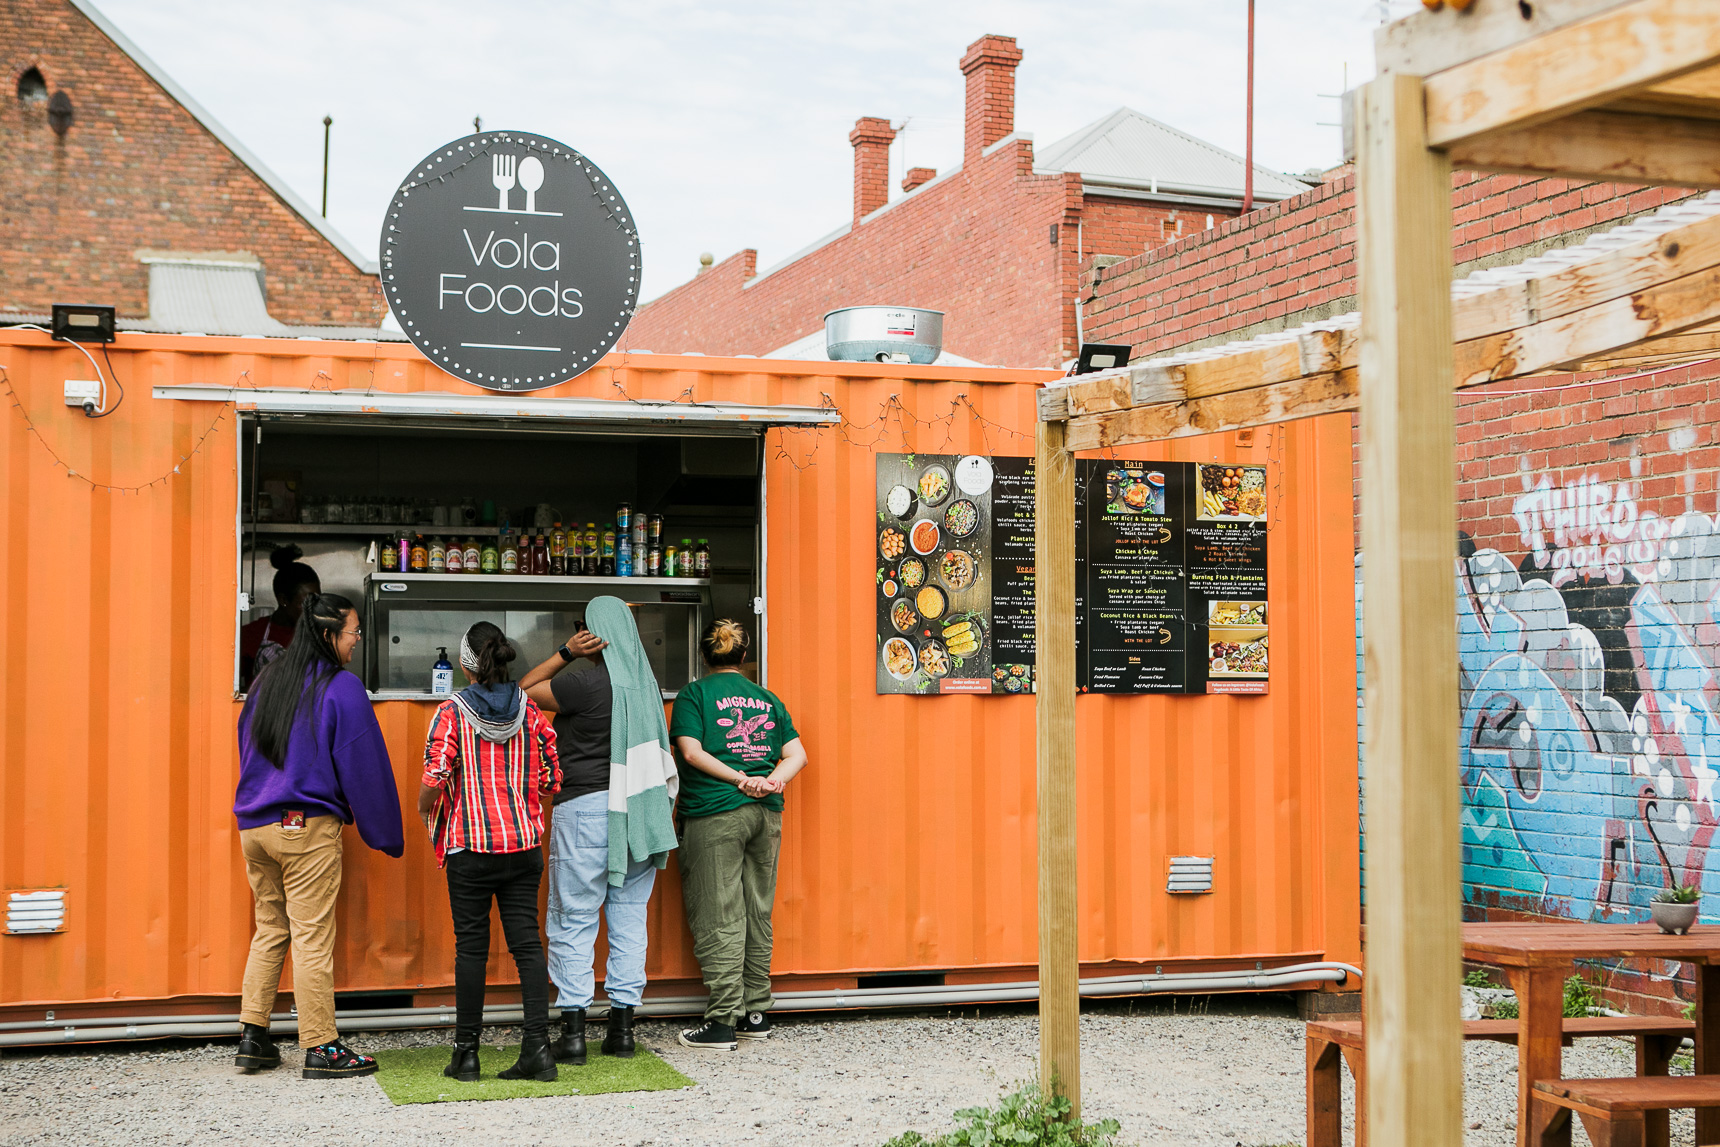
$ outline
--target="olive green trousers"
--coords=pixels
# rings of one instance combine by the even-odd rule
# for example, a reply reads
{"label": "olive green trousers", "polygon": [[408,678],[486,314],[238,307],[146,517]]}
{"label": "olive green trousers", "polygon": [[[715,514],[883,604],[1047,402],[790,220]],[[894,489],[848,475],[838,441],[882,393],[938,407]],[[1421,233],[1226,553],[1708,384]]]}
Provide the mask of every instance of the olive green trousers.
{"label": "olive green trousers", "polygon": [[678,853],[686,915],[694,940],[694,952],[710,995],[704,1017],[728,1025],[744,1013],[768,1011],[774,1004],[771,988],[772,914],[781,834],[781,813],[755,803],[725,812],[687,819]]}

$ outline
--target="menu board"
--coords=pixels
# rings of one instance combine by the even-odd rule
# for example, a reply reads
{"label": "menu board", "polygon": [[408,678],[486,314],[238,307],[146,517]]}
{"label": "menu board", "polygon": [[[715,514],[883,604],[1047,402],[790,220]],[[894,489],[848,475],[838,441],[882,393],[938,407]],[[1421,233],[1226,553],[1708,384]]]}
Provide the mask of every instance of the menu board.
{"label": "menu board", "polygon": [[[1078,460],[1075,518],[1077,678],[1082,693],[1265,693],[1268,679],[1266,556],[1268,498],[1264,465],[1128,462]],[[878,693],[1021,693],[1035,691],[1034,478],[1031,458],[885,454],[877,462],[877,542],[874,578],[878,607]]]}

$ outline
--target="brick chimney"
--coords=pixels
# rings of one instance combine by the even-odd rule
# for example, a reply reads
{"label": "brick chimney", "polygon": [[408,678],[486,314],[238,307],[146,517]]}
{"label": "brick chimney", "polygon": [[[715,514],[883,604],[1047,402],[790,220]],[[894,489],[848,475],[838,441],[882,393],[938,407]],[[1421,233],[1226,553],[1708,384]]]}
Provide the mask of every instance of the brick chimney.
{"label": "brick chimney", "polygon": [[896,134],[887,119],[875,117],[861,117],[848,137],[855,150],[854,167],[854,223],[858,224],[862,218],[886,204],[888,200],[889,157],[888,149]]}
{"label": "brick chimney", "polygon": [[909,169],[901,185],[903,192],[911,192],[921,185],[936,177],[936,169],[927,167],[914,167]]}
{"label": "brick chimney", "polygon": [[975,162],[984,148],[1009,135],[1014,129],[1015,70],[1023,55],[1013,37],[987,35],[975,40],[959,63],[966,80],[964,165]]}

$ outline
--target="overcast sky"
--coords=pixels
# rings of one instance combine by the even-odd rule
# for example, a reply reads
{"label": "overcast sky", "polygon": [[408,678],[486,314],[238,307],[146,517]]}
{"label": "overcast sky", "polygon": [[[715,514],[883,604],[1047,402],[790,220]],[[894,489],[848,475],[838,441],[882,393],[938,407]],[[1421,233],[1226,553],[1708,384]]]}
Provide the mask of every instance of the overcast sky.
{"label": "overcast sky", "polygon": [[[1025,55],[1018,72],[1016,126],[1043,147],[1124,105],[1239,153],[1244,149],[1245,0],[1086,0],[1078,5],[1039,0],[827,0],[631,1],[547,0],[272,0],[96,0],[103,13],[310,204],[320,201],[323,115],[334,117],[328,217],[363,251],[375,253],[382,215],[396,185],[431,149],[472,131],[472,122],[544,133],[579,149],[607,172],[626,197],[640,227],[647,301],[692,276],[704,250],[721,259],[750,245],[766,267],[844,223],[852,210],[850,128],[862,114],[909,123],[892,148],[893,189],[907,165],[946,169],[960,161],[964,87],[956,63],[969,43],[986,32],[1015,36]],[[1293,173],[1339,160],[1336,100],[1319,98],[1372,75],[1371,37],[1382,7],[1377,0],[1257,0],[1256,158],[1264,165]]]}

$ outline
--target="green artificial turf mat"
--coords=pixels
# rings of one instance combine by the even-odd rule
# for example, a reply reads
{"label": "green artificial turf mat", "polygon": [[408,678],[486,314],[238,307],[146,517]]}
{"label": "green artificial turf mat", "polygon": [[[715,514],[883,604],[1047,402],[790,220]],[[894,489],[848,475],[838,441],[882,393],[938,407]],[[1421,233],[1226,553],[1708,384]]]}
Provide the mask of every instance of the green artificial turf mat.
{"label": "green artificial turf mat", "polygon": [[555,1082],[498,1079],[496,1073],[511,1066],[518,1058],[518,1047],[479,1046],[481,1077],[477,1082],[462,1083],[441,1074],[453,1054],[451,1046],[376,1051],[379,1069],[374,1078],[395,1105],[680,1089],[694,1083],[642,1046],[631,1059],[603,1056],[593,1050],[586,1065],[559,1064],[559,1077]]}

